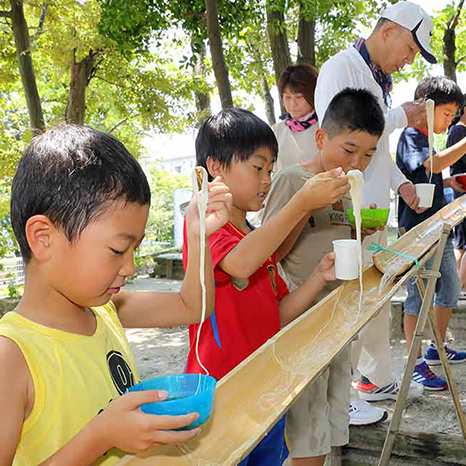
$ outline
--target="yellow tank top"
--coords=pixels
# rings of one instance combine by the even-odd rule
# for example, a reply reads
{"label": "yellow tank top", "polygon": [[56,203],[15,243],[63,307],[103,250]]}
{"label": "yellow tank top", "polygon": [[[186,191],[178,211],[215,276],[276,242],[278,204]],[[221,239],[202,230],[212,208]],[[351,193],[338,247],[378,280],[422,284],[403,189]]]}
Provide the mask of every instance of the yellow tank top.
{"label": "yellow tank top", "polygon": [[[46,327],[38,324],[14,312],[7,313],[0,321],[0,336],[4,336],[14,341],[21,349],[30,370],[34,385],[34,408],[24,423],[14,462],[14,466],[30,466],[40,464],[61,448],[114,399],[124,393],[126,389],[139,381],[139,377],[134,357],[113,303],[109,302],[104,306],[92,309],[98,323],[93,336],[84,336]],[[106,466],[116,464],[125,454],[120,450],[112,449],[93,464]]]}

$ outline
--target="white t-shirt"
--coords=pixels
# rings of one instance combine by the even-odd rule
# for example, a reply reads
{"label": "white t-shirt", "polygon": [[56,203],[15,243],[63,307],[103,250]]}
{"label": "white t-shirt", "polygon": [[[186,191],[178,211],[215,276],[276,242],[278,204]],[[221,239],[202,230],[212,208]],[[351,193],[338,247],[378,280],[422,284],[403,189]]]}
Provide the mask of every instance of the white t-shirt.
{"label": "white t-shirt", "polygon": [[275,174],[285,167],[290,165],[299,164],[313,159],[317,154],[317,149],[315,145],[315,132],[319,126],[317,122],[305,130],[298,132],[292,132],[286,124],[284,120],[272,126],[277,139],[279,148],[279,152],[275,168]]}
{"label": "white t-shirt", "polygon": [[330,58],[322,67],[319,73],[315,94],[315,101],[316,111],[320,122],[322,122],[327,108],[333,97],[339,92],[348,87],[368,90],[376,97],[385,115],[385,129],[378,143],[376,152],[372,158],[371,162],[364,172],[365,185],[363,195],[363,207],[368,206],[372,203],[376,203],[378,208],[390,208],[390,188],[397,192],[400,185],[408,181],[391,158],[389,147],[389,135],[397,128],[404,128],[407,124],[407,117],[401,106],[389,111],[384,102],[382,89],[374,78],[370,69],[357,50],[352,46]]}

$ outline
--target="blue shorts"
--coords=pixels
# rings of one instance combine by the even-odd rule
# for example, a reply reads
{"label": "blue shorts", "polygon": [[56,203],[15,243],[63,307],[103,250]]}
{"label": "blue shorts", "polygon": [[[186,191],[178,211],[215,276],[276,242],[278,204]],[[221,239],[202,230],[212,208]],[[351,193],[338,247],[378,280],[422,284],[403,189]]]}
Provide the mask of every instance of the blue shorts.
{"label": "blue shorts", "polygon": [[[446,308],[455,307],[459,298],[461,291],[461,286],[457,271],[456,260],[454,254],[452,239],[448,237],[440,266],[441,277],[437,278],[434,301],[435,305]],[[422,302],[418,289],[415,283],[415,278],[408,279],[407,287],[408,295],[405,302],[404,312],[411,315],[419,315]],[[431,269],[433,258],[426,262],[426,269]]]}
{"label": "blue shorts", "polygon": [[285,416],[283,416],[275,425],[271,430],[245,459],[239,463],[239,466],[281,466],[288,456],[289,452],[285,439]]}

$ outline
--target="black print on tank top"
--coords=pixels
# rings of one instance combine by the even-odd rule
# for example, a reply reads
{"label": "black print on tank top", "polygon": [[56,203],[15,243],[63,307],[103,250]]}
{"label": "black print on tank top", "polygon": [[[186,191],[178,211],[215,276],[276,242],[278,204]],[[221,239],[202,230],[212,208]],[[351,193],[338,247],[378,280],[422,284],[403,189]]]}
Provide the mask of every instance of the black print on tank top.
{"label": "black print on tank top", "polygon": [[120,395],[124,394],[126,390],[134,385],[134,377],[131,368],[125,360],[120,352],[112,350],[106,356],[109,369],[113,382],[116,388]]}

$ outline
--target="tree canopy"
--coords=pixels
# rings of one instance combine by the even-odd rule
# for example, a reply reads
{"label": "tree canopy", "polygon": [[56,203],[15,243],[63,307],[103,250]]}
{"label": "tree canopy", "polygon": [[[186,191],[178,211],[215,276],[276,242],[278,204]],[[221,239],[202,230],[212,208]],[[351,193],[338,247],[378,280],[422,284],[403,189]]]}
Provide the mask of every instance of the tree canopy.
{"label": "tree canopy", "polygon": [[[230,92],[230,98],[221,99],[227,107],[232,104],[255,110],[251,96],[260,96],[270,124],[275,123],[276,118],[271,90],[284,67],[296,62],[309,62],[318,67],[331,56],[346,47],[373,23],[381,8],[397,0],[208,0],[207,5],[204,0],[77,0],[0,0],[0,222],[8,213],[8,197],[12,176],[22,151],[34,135],[61,121],[82,123],[113,134],[125,143],[136,157],[144,152],[142,140],[149,132],[182,132],[197,125],[211,113],[210,103],[212,94]],[[450,4],[435,15],[433,42],[434,52],[451,76],[466,67],[464,0],[451,0]],[[398,79],[426,76],[426,63],[418,58],[410,71],[399,75]],[[208,11],[213,12],[208,21]]]}

